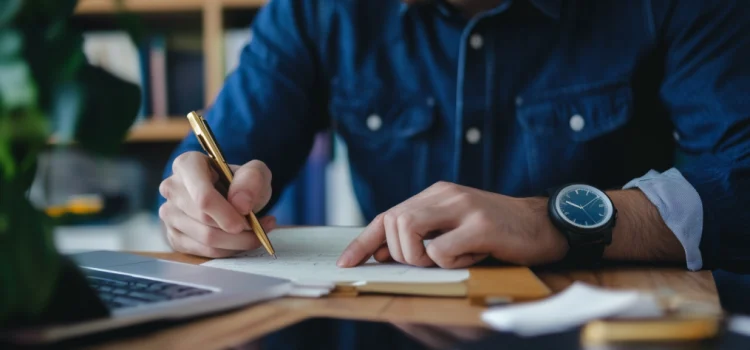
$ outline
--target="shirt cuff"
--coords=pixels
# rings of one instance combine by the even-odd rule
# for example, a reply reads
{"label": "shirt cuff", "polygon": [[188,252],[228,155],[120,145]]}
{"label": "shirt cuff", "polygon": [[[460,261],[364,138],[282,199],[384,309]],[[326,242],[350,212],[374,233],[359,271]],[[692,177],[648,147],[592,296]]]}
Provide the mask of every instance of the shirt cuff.
{"label": "shirt cuff", "polygon": [[622,189],[639,188],[645,195],[657,208],[666,225],[675,235],[684,248],[688,270],[699,271],[703,265],[700,247],[703,225],[703,209],[701,199],[697,191],[682,175],[679,170],[672,168],[662,173],[652,170],[643,176],[632,180],[623,187]]}

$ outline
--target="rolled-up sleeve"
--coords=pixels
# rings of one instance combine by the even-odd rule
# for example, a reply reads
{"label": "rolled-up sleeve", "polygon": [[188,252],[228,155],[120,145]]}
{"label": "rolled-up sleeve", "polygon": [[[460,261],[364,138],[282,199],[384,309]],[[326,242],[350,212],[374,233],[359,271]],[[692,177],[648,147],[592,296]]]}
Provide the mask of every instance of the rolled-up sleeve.
{"label": "rolled-up sleeve", "polygon": [[639,188],[649,200],[655,205],[666,225],[674,234],[683,247],[685,253],[687,268],[694,271],[702,269],[703,263],[700,248],[703,226],[703,209],[700,195],[695,189],[682,175],[678,169],[673,168],[661,173],[653,170],[641,177],[634,179],[624,186],[624,189]]}
{"label": "rolled-up sleeve", "polygon": [[[672,1],[668,2],[654,2],[655,37],[665,46],[664,80],[660,90],[661,98],[673,121],[680,159],[675,167],[699,195],[702,205],[702,231],[700,235],[700,253],[704,268],[747,268],[750,264],[750,119],[750,53],[750,1]],[[670,196],[671,209],[680,208],[681,215],[687,215],[690,210],[674,204],[679,198],[692,197],[673,188],[667,189],[654,182],[652,194],[656,196]]]}

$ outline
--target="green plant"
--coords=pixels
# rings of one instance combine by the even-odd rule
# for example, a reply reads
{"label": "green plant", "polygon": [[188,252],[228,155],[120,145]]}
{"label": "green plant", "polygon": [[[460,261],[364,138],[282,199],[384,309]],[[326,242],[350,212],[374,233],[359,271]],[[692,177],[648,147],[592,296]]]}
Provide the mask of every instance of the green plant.
{"label": "green plant", "polygon": [[119,79],[103,70],[88,64],[82,50],[82,34],[71,26],[71,19],[78,0],[0,0],[0,327],[63,320],[57,316],[50,316],[51,310],[61,310],[61,306],[52,304],[70,281],[67,261],[56,251],[52,236],[54,221],[29,202],[27,192],[35,173],[38,156],[47,146],[52,134],[60,145],[70,144],[75,140],[77,147],[99,154],[110,155],[117,151],[136,115],[140,102],[139,87]]}

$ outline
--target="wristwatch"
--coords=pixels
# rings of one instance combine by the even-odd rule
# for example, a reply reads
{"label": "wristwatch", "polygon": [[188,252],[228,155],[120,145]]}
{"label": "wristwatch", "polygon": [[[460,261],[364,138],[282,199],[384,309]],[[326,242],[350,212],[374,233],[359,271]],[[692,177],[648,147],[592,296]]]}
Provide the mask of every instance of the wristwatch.
{"label": "wristwatch", "polygon": [[597,265],[601,260],[605,247],[612,242],[612,231],[615,226],[617,217],[617,211],[612,201],[604,192],[597,188],[586,184],[570,184],[561,187],[554,191],[549,199],[548,208],[549,217],[553,224],[567,239],[569,246],[569,250],[565,260],[574,265],[584,267]]}

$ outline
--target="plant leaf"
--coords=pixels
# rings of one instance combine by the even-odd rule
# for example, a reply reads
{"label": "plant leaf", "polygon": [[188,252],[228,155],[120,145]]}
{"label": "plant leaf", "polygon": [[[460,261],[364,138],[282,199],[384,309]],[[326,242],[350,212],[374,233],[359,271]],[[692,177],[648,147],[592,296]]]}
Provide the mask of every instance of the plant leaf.
{"label": "plant leaf", "polygon": [[11,145],[10,138],[0,138],[0,169],[2,177],[6,178],[11,179],[15,176],[16,169],[15,165],[15,161],[11,153]]}
{"label": "plant leaf", "polygon": [[78,122],[75,139],[83,147],[93,152],[108,155],[115,153],[120,147],[130,127],[136,118],[140,105],[141,94],[138,86],[120,79],[100,68],[86,64],[80,71],[79,80],[84,96],[84,110]]}
{"label": "plant leaf", "polygon": [[21,36],[17,30],[9,29],[0,29],[0,59],[5,59],[18,57],[21,53],[22,45],[22,40]]}
{"label": "plant leaf", "polygon": [[2,0],[0,3],[0,26],[4,26],[12,20],[21,8],[22,0]]}
{"label": "plant leaf", "polygon": [[35,104],[37,96],[35,85],[32,79],[31,73],[26,63],[20,59],[0,60],[0,106],[6,111]]}
{"label": "plant leaf", "polygon": [[52,23],[60,21],[65,22],[72,16],[75,10],[78,0],[24,0],[26,8],[24,12],[34,16],[39,23]]}

